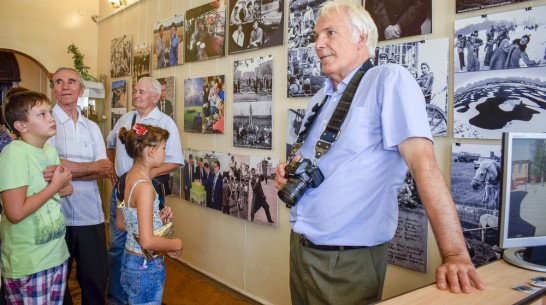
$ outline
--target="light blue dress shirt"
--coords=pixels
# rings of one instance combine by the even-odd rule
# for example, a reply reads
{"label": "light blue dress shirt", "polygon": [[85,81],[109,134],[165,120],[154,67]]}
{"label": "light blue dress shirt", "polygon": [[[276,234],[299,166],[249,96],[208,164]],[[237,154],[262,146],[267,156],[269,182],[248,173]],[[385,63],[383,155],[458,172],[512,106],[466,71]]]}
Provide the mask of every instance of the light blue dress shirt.
{"label": "light blue dress shirt", "polygon": [[[397,193],[405,177],[407,167],[397,148],[398,144],[411,137],[423,137],[432,140],[422,92],[415,80],[406,69],[398,65],[389,64],[371,68],[363,77],[353,99],[351,107],[341,128],[341,134],[327,153],[317,163],[325,177],[321,185],[316,188],[309,188],[291,211],[290,220],[293,230],[297,233],[303,234],[315,244],[326,245],[361,246],[373,246],[389,241],[394,235],[397,225],[398,210]],[[315,145],[321,133],[327,124],[345,88],[356,71],[356,69],[338,85],[338,90],[334,92],[333,82],[328,78],[323,87],[311,100],[305,115],[311,115],[311,108],[328,96],[327,100],[306,140],[298,152],[301,156],[312,160],[315,155]]]}

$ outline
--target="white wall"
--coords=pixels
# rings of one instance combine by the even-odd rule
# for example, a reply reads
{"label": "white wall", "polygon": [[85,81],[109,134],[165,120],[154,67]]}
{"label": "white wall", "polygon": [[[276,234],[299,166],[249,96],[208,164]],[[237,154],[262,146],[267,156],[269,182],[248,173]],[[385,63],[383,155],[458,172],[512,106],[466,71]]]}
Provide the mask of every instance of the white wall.
{"label": "white wall", "polygon": [[[107,75],[106,90],[110,93],[110,47],[112,39],[127,35],[132,36],[133,46],[144,42],[153,43],[152,32],[154,23],[168,18],[209,2],[209,0],[130,0],[128,9],[113,10],[105,0],[75,0],[71,1],[47,0],[25,2],[14,0],[1,0],[0,17],[0,49],[13,50],[28,56],[49,72],[53,72],[58,66],[72,66],[72,59],[66,48],[71,43],[75,43],[85,56],[85,64],[91,67],[89,73],[97,77],[101,74]],[[166,200],[175,213],[176,234],[184,240],[185,249],[181,260],[232,288],[268,304],[289,304],[288,272],[289,234],[288,211],[283,204],[279,204],[279,228],[275,229],[224,215],[211,209],[206,209],[179,198],[170,197]],[[176,76],[176,116],[178,126],[183,126],[183,79],[203,76],[225,74],[226,92],[232,92],[233,61],[270,54],[274,56],[274,139],[272,151],[236,148],[232,147],[232,95],[227,93],[225,124],[225,135],[209,135],[184,133],[180,128],[182,147],[241,154],[271,156],[282,160],[284,156],[284,143],[287,108],[305,108],[309,98],[286,98],[286,75],[287,49],[286,45],[153,71],[152,77]],[[429,250],[428,273],[424,274],[395,266],[388,266],[384,297],[390,297],[433,282],[435,278],[435,269],[440,263],[440,257],[431,231],[429,230]],[[529,2],[455,15],[455,0],[433,0],[433,33],[416,39],[450,38],[450,62],[453,63],[453,20],[521,8],[528,6]],[[435,150],[437,159],[448,183],[450,178],[450,156],[451,144],[456,142],[452,137],[452,111],[450,111],[448,137],[435,137]],[[35,77],[40,78],[39,73],[28,72],[37,76],[23,75],[25,84],[36,84],[40,80],[29,80]],[[464,140],[468,143],[501,144],[499,140]],[[452,110],[453,80],[449,79],[449,103]],[[98,25],[90,20],[90,16],[96,13],[100,15]],[[546,4],[546,0],[536,0],[531,3],[535,6]],[[413,41],[417,38],[407,38],[395,42]],[[105,113],[109,116],[110,106],[105,104]],[[285,0],[285,9],[288,10],[288,0]],[[103,201],[108,201],[110,196],[104,196]]]}

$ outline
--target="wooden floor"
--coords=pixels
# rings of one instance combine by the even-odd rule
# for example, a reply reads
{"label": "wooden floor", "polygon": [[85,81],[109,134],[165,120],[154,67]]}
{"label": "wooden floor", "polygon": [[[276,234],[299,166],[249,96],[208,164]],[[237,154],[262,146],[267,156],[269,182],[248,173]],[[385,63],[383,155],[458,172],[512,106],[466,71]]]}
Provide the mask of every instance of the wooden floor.
{"label": "wooden floor", "polygon": [[[166,273],[167,277],[164,290],[163,299],[163,303],[167,305],[184,304],[215,305],[213,304],[234,305],[260,304],[252,300],[246,298],[231,291],[179,262],[169,258],[165,258]],[[81,292],[78,285],[75,274],[75,265],[73,271],[69,279],[68,284],[71,290],[74,304],[81,305]]]}
{"label": "wooden floor", "polygon": [[[166,256],[164,260],[166,268],[166,279],[163,296],[163,303],[167,305],[189,305],[193,304],[206,305],[214,305],[218,304],[227,305],[259,305],[259,303],[235,292],[181,263]],[[81,292],[76,277],[76,263],[75,261],[68,282],[73,300],[74,305],[81,305]],[[106,241],[108,244],[108,224],[106,224]]]}

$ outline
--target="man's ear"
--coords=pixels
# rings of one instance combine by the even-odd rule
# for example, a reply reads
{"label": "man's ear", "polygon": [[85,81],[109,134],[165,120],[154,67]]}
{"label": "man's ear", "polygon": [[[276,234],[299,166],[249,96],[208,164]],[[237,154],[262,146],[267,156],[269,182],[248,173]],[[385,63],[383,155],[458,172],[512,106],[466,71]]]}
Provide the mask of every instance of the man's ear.
{"label": "man's ear", "polygon": [[364,34],[362,34],[361,36],[360,34],[358,45],[359,49],[366,48],[367,48],[367,44],[368,36]]}
{"label": "man's ear", "polygon": [[21,121],[15,121],[13,125],[14,129],[15,129],[21,134],[28,132],[26,127],[25,122]]}

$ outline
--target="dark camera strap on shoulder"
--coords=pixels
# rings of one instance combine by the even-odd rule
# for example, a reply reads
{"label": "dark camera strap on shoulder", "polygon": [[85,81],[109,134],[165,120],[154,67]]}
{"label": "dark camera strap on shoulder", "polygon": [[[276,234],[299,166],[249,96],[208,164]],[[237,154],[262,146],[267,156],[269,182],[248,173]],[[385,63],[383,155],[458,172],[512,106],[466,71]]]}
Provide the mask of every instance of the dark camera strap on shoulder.
{"label": "dark camera strap on shoulder", "polygon": [[[341,131],[341,127],[346,117],[357,89],[362,78],[368,70],[374,66],[370,58],[361,65],[348,84],[329,121],[316,144],[315,149],[315,160],[317,160],[325,154],[339,136]],[[296,141],[293,146],[288,160],[291,160],[302,145],[307,137],[309,132],[328,97],[326,95],[322,102],[313,106],[312,110],[313,112],[304,124],[304,129],[300,132]]]}

